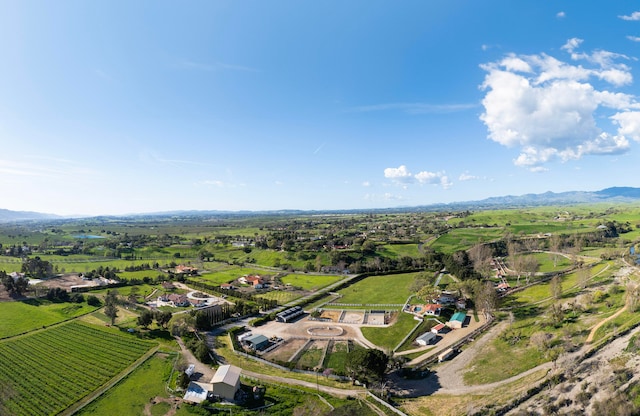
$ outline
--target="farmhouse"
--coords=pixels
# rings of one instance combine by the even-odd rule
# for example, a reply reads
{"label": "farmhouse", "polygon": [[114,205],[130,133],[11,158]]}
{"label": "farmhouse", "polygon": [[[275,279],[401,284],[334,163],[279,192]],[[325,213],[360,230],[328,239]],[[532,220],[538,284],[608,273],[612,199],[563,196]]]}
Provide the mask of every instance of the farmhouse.
{"label": "farmhouse", "polygon": [[442,305],[438,304],[428,304],[424,306],[424,310],[423,314],[425,315],[436,316],[440,316],[442,308]]}
{"label": "farmhouse", "polygon": [[197,272],[197,268],[191,266],[183,265],[179,265],[175,267],[175,273],[180,274],[192,274],[196,272]]}
{"label": "farmhouse", "polygon": [[191,305],[186,295],[172,294],[166,295],[166,294],[159,297],[158,300],[161,302],[166,302],[170,303],[174,306],[179,307],[186,307]]}
{"label": "farmhouse", "polygon": [[228,283],[224,283],[220,285],[220,287],[221,289],[232,290],[234,289],[234,286],[232,284]]}
{"label": "farmhouse", "polygon": [[211,381],[213,393],[215,395],[230,401],[234,399],[236,393],[240,386],[240,377],[241,369],[232,365],[222,365],[217,370]]}
{"label": "farmhouse", "polygon": [[252,286],[256,289],[260,289],[264,287],[264,283],[263,279],[259,276],[255,275],[250,275],[245,278],[247,284],[248,284]]}
{"label": "farmhouse", "polygon": [[462,328],[466,319],[466,312],[456,312],[447,323],[447,327],[448,326],[453,329],[458,329]]}
{"label": "farmhouse", "polygon": [[268,346],[269,342],[268,338],[266,336],[258,334],[255,334],[244,339],[244,343],[248,345],[251,348],[255,350],[261,350]]}
{"label": "farmhouse", "polygon": [[435,341],[437,337],[435,333],[431,332],[427,332],[422,335],[416,339],[416,341],[419,345],[424,346],[428,345],[434,342],[436,342]]}

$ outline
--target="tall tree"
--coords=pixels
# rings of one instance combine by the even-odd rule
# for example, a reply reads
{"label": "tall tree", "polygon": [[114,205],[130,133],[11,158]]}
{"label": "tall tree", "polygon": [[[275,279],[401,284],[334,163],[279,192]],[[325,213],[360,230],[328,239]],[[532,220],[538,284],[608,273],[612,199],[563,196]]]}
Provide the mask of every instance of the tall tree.
{"label": "tall tree", "polygon": [[562,296],[563,289],[562,288],[562,284],[561,277],[557,275],[551,279],[550,284],[550,289],[551,295],[554,299],[559,300]]}
{"label": "tall tree", "polygon": [[153,313],[149,310],[146,309],[142,311],[142,313],[138,316],[137,321],[138,325],[142,326],[144,328],[148,328],[148,327],[153,321]]}
{"label": "tall tree", "polygon": [[105,307],[104,311],[105,315],[111,319],[111,325],[114,325],[118,310],[117,306],[118,300],[118,291],[114,289],[108,291],[105,300]]}
{"label": "tall tree", "polygon": [[107,317],[111,319],[111,325],[115,325],[115,319],[116,319],[118,315],[117,314],[118,310],[115,304],[110,303],[105,305],[104,312]]}
{"label": "tall tree", "polygon": [[484,314],[487,320],[491,318],[493,314],[497,307],[498,297],[495,289],[492,283],[487,281],[477,286],[475,297],[475,301],[476,309],[481,310]]}

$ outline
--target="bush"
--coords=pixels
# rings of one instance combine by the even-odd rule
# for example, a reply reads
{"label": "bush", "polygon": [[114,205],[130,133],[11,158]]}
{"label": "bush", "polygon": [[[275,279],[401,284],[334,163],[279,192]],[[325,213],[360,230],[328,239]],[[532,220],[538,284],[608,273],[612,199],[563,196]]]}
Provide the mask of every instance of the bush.
{"label": "bush", "polygon": [[101,302],[97,297],[93,295],[89,295],[87,298],[87,304],[91,306],[95,306],[97,307],[101,306]]}

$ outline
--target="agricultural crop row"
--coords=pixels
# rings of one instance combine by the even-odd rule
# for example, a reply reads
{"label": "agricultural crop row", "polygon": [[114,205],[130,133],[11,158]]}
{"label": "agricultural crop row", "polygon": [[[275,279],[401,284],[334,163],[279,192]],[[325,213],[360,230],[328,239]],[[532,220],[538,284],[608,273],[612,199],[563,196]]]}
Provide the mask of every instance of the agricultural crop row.
{"label": "agricultural crop row", "polygon": [[5,404],[10,414],[21,415],[48,415],[57,414],[118,374],[152,347],[152,343],[140,340],[127,335],[110,332],[78,322],[72,322],[46,330],[0,343],[0,383],[9,393],[10,398]]}

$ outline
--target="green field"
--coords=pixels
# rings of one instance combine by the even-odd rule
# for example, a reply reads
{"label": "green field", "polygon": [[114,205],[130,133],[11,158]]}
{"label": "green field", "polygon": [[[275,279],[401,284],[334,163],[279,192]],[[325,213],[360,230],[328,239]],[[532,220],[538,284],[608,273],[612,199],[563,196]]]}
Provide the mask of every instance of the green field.
{"label": "green field", "polygon": [[298,287],[304,290],[308,290],[313,291],[322,288],[338,281],[344,276],[332,275],[298,274],[289,274],[279,279],[285,284],[289,284],[295,287]]}
{"label": "green field", "polygon": [[336,302],[347,304],[403,304],[411,294],[409,288],[413,282],[417,273],[405,273],[392,275],[372,276],[368,277],[339,291],[343,296]]}
{"label": "green field", "polygon": [[[137,368],[134,372],[106,393],[83,409],[77,414],[94,416],[131,415],[142,415],[146,405],[150,405],[151,414],[156,414],[156,410],[164,409],[167,403],[159,403],[151,406],[148,398],[159,396],[163,397],[167,396],[165,388],[171,370],[174,357],[161,354],[156,354]],[[185,411],[179,414],[191,414],[186,411],[189,407],[185,406]],[[166,410],[160,413],[166,414]]]}
{"label": "green field", "polygon": [[274,290],[268,292],[257,294],[256,297],[271,300],[277,300],[278,304],[283,305],[294,300],[299,298],[302,296],[299,292],[287,291]]}
{"label": "green field", "polygon": [[418,248],[418,244],[387,244],[376,247],[376,253],[393,258],[399,258],[403,256],[415,257],[419,257],[421,254]]}
{"label": "green field", "polygon": [[57,414],[105,383],[130,365],[156,344],[138,339],[133,336],[76,322],[72,322],[28,335],[0,342],[0,380],[5,390],[11,396],[4,404],[12,415],[52,415]]}
{"label": "green field", "polygon": [[98,308],[90,306],[85,303],[53,303],[45,300],[31,299],[30,300],[18,302],[0,302],[0,311],[0,338],[5,338],[54,324],[69,319],[91,312]]}
{"label": "green field", "polygon": [[362,334],[371,342],[378,346],[385,351],[390,351],[398,345],[403,339],[419,322],[413,319],[413,315],[411,314],[399,312],[397,321],[389,327],[362,327],[361,330]]}

